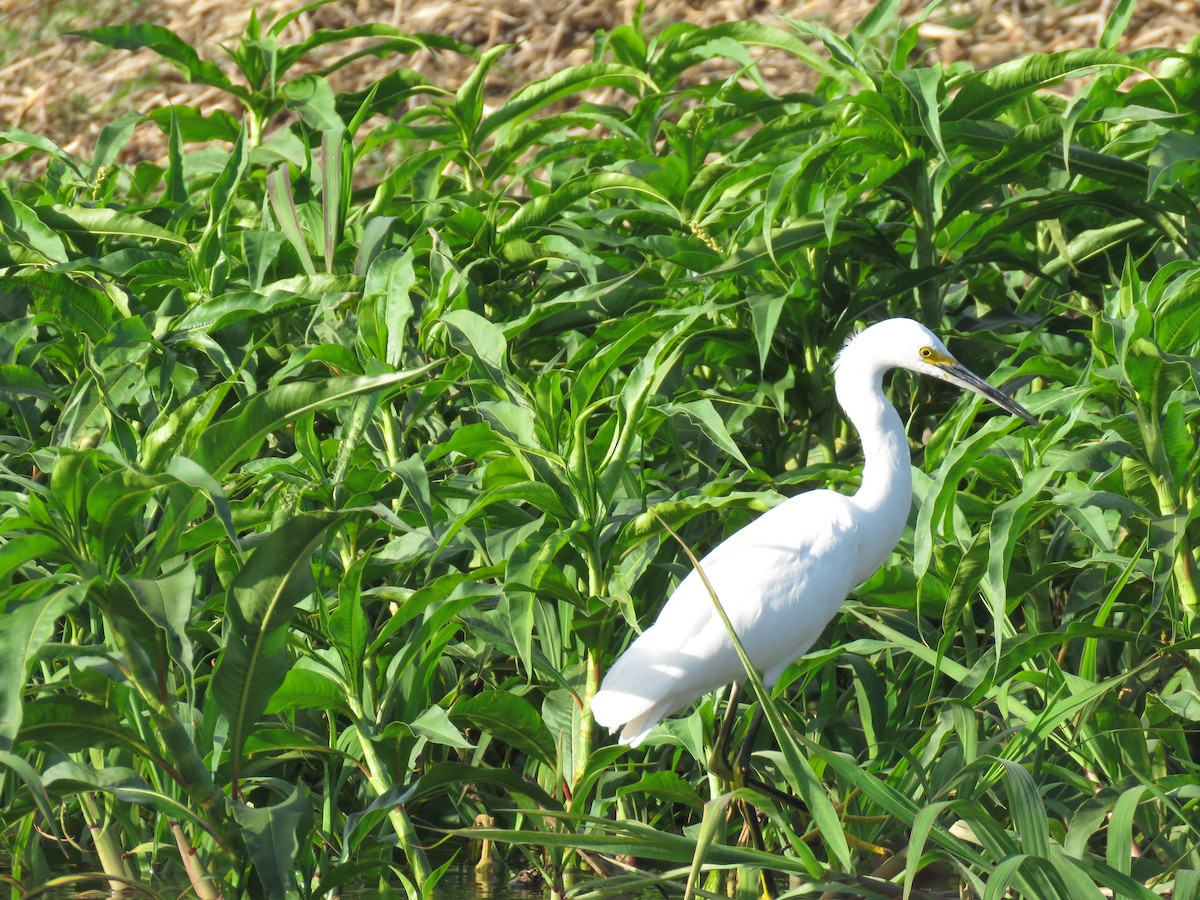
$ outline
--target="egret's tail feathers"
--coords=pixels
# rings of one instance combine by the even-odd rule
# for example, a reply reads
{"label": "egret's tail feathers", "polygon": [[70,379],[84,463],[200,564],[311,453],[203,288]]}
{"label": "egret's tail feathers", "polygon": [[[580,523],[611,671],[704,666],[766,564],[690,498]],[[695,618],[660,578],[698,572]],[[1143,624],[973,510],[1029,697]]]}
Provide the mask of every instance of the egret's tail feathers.
{"label": "egret's tail feathers", "polygon": [[655,701],[642,696],[634,695],[618,690],[602,688],[593,698],[591,710],[596,722],[611,731],[620,729],[619,744],[636,747],[641,744],[655,725],[672,710],[673,699]]}
{"label": "egret's tail feathers", "polygon": [[591,710],[596,722],[611,731],[621,730],[620,743],[634,747],[641,743],[655,724],[691,698],[678,695],[680,672],[673,663],[678,650],[678,642],[652,628],[642,634],[610,669],[592,702]]}

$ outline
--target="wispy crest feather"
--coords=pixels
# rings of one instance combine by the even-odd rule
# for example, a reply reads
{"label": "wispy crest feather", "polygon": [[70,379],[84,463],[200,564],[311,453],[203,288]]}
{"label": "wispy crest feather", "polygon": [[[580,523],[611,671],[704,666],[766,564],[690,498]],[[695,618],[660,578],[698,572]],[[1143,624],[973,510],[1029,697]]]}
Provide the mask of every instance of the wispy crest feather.
{"label": "wispy crest feather", "polygon": [[856,328],[849,333],[844,340],[841,347],[834,360],[832,367],[832,371],[836,373],[841,363],[846,352],[850,346],[866,329],[864,328]]}

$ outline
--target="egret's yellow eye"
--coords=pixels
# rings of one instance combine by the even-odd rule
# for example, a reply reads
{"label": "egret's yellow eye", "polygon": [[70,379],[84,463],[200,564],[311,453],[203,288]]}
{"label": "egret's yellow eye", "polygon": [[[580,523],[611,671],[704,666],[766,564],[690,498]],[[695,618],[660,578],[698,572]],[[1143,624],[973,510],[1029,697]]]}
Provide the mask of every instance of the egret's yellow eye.
{"label": "egret's yellow eye", "polygon": [[921,348],[919,352],[922,359],[928,360],[934,356],[934,350],[930,347],[926,346]]}

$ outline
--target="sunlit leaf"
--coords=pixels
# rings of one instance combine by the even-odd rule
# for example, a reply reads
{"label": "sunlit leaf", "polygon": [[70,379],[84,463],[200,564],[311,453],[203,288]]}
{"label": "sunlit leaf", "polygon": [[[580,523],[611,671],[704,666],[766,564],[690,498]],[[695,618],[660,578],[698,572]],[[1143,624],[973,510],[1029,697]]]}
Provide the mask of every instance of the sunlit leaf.
{"label": "sunlit leaf", "polygon": [[268,434],[312,411],[323,408],[363,393],[393,389],[429,371],[427,367],[376,376],[334,378],[323,382],[293,382],[253,396],[220,418],[199,437],[193,459],[218,478],[253,454]]}

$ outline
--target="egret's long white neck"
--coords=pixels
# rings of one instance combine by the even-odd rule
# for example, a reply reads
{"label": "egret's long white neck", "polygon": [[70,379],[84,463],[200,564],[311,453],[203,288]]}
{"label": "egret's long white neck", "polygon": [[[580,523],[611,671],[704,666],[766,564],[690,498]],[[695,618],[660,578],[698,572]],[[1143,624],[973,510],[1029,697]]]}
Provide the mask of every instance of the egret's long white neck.
{"label": "egret's long white neck", "polygon": [[835,375],[835,391],[840,404],[861,438],[865,462],[860,490],[853,496],[853,502],[867,513],[859,530],[859,557],[855,571],[855,584],[869,578],[895,547],[903,530],[911,506],[912,492],[911,460],[902,419],[883,393],[882,380],[887,367],[860,358],[842,360]]}

